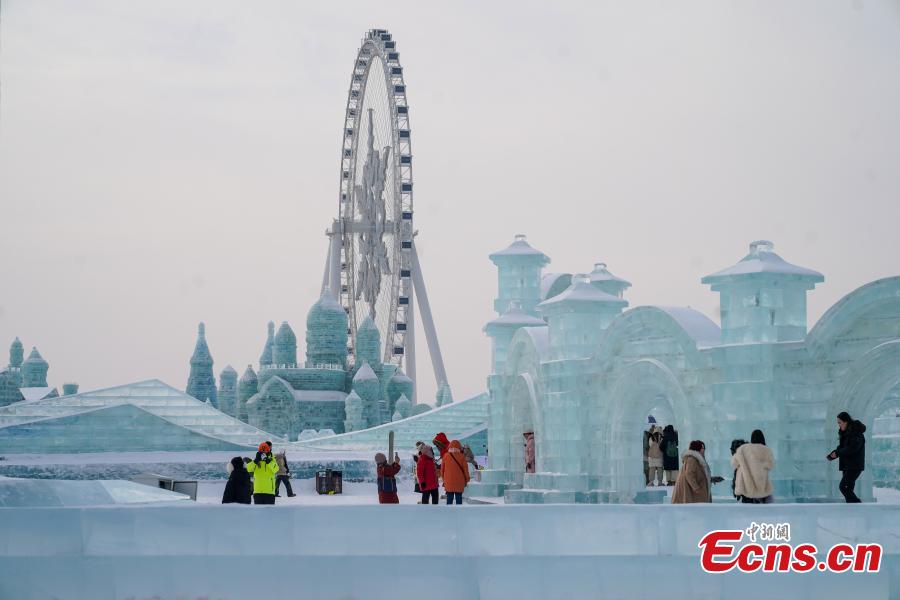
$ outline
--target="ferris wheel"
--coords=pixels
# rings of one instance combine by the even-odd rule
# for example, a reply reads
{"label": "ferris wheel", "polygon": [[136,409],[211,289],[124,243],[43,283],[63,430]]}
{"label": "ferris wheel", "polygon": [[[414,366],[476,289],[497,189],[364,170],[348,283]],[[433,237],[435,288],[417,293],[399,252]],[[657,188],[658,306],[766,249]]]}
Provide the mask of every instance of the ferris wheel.
{"label": "ferris wheel", "polygon": [[372,29],[364,36],[353,66],[343,125],[338,216],[328,233],[330,242],[323,287],[328,286],[347,312],[349,325],[348,338],[349,355],[352,363],[357,328],[368,316],[373,319],[380,333],[383,346],[383,362],[395,364],[415,380],[414,294],[420,311],[438,386],[446,385],[447,381],[414,242],[411,133],[406,88],[396,43],[386,30]]}

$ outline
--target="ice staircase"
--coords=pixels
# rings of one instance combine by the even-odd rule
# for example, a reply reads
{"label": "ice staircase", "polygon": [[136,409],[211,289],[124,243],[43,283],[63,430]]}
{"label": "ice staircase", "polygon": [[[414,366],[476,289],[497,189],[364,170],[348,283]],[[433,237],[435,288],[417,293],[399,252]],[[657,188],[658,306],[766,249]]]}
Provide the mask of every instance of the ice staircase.
{"label": "ice staircase", "polygon": [[416,441],[421,440],[430,443],[435,434],[442,431],[451,439],[462,439],[471,432],[480,432],[488,421],[489,399],[488,393],[480,395],[401,420],[363,430],[295,443],[298,448],[317,450],[384,450],[390,430],[395,432],[395,448],[413,448]]}
{"label": "ice staircase", "polygon": [[236,419],[156,379],[70,395],[39,400],[17,402],[0,408],[0,429],[81,415],[87,417],[92,413],[110,408],[131,405],[172,424],[205,436],[238,446],[255,447],[261,440],[270,439],[281,441],[269,434]]}

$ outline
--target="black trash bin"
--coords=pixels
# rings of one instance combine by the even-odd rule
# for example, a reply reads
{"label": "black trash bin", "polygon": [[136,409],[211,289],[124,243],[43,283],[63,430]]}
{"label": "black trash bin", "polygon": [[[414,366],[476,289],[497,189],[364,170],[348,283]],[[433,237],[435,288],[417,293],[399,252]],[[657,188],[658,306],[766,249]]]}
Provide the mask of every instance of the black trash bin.
{"label": "black trash bin", "polygon": [[338,494],[342,493],[342,471],[328,469],[316,471],[316,490],[318,494]]}

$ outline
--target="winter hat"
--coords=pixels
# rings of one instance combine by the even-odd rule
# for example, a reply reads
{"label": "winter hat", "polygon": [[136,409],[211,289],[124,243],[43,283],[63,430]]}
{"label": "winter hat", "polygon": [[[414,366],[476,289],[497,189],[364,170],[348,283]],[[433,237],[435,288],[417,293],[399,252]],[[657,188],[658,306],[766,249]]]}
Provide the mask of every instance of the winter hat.
{"label": "winter hat", "polygon": [[380,452],[375,454],[375,460],[376,464],[381,465],[386,463],[387,461],[385,454],[384,454]]}
{"label": "winter hat", "polygon": [[268,453],[271,449],[271,448],[270,444],[266,442],[263,442],[259,444],[258,448],[258,452],[264,453]]}
{"label": "winter hat", "polygon": [[852,418],[851,417],[847,412],[843,411],[837,415],[837,418],[844,422],[848,424],[852,422]]}

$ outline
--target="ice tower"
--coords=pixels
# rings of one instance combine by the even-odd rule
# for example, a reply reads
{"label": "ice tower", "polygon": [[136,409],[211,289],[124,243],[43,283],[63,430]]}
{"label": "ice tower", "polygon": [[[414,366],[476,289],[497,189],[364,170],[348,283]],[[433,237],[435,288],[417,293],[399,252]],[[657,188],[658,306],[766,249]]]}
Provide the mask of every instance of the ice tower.
{"label": "ice tower", "polygon": [[261,355],[259,361],[260,368],[272,365],[274,360],[275,334],[275,325],[273,321],[269,321],[267,327],[267,337],[262,354]]}
{"label": "ice tower", "polygon": [[213,360],[205,338],[205,325],[201,322],[198,326],[198,335],[193,354],[190,361],[191,368],[185,393],[202,401],[207,401],[214,406],[218,407],[216,386],[213,371]]}
{"label": "ice tower", "polygon": [[274,339],[273,361],[276,366],[285,367],[295,367],[297,362],[297,339],[292,329],[287,321],[283,321]]}
{"label": "ice tower", "polygon": [[774,245],[768,241],[756,241],[750,244],[749,253],[735,265],[704,277],[701,281],[720,294],[720,312],[723,343],[743,343],[778,342],[802,340],[807,334],[807,293],[824,280],[824,276],[819,272],[790,264],[774,252]]}
{"label": "ice tower", "polygon": [[247,365],[245,372],[242,375],[238,383],[237,400],[237,404],[235,417],[245,422],[249,420],[246,404],[249,399],[258,392],[258,378],[251,365]]}
{"label": "ice tower", "polygon": [[498,283],[499,293],[494,302],[494,310],[499,315],[506,313],[512,301],[517,301],[525,312],[533,315],[535,306],[540,302],[541,269],[551,261],[548,257],[528,244],[525,235],[518,234],[511,245],[500,251],[491,254],[489,258],[498,267]]}
{"label": "ice tower", "polygon": [[374,321],[368,314],[358,327],[356,337],[356,346],[355,351],[357,365],[364,363],[368,364],[375,370],[381,366],[381,345],[380,334]]}
{"label": "ice tower", "polygon": [[10,353],[9,366],[11,370],[14,369],[18,370],[22,367],[24,356],[24,348],[22,343],[17,336],[12,343],[10,349]]}
{"label": "ice tower", "polygon": [[347,367],[347,341],[348,321],[346,313],[339,303],[333,296],[329,288],[325,288],[320,298],[313,306],[307,315],[306,352],[306,367],[313,367],[320,365],[331,365],[343,368]]}
{"label": "ice tower", "polygon": [[629,304],[618,295],[612,295],[594,286],[588,276],[580,274],[574,276],[570,287],[558,295],[539,304],[538,311],[546,317],[549,327],[550,354],[553,359],[572,359],[589,357],[597,348],[600,336],[618,314]]}
{"label": "ice tower", "polygon": [[219,381],[218,397],[219,407],[221,411],[232,416],[237,416],[237,385],[238,375],[231,365],[227,365],[220,374]]}
{"label": "ice tower", "polygon": [[23,362],[21,367],[22,387],[27,388],[38,388],[47,387],[47,376],[49,365],[43,358],[36,347],[34,347],[27,359]]}

